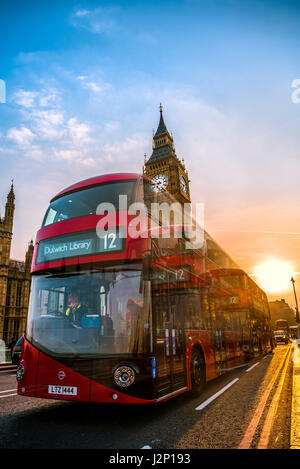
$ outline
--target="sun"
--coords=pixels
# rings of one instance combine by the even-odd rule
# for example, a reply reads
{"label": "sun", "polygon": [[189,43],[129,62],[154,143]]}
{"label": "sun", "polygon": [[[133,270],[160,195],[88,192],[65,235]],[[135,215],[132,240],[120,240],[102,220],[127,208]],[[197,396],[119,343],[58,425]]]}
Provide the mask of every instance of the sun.
{"label": "sun", "polygon": [[284,292],[288,291],[291,287],[290,281],[293,271],[292,266],[290,262],[284,261],[277,259],[271,258],[258,265],[254,270],[254,275],[260,285],[262,289],[269,293],[277,293]]}

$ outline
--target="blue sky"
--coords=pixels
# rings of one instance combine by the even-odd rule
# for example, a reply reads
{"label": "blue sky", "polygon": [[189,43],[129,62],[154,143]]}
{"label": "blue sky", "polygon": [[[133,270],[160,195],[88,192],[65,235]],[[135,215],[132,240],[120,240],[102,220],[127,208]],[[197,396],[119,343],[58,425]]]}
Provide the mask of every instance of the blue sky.
{"label": "blue sky", "polygon": [[[61,189],[77,180],[103,173],[127,170],[140,171],[146,153],[151,155],[152,129],[157,127],[159,102],[163,103],[165,120],[174,137],[177,154],[184,158],[190,175],[193,202],[205,202],[207,227],[216,231],[231,252],[231,242],[220,230],[300,232],[299,195],[300,104],[293,104],[291,82],[300,77],[300,2],[284,1],[211,0],[135,1],[136,0],[79,2],[67,1],[46,2],[0,2],[0,79],[6,80],[7,102],[0,105],[0,205],[3,210],[11,178],[15,180],[16,202],[16,219],[12,255],[22,260],[27,242],[34,237],[50,198]],[[253,242],[252,260],[234,243],[233,250],[237,259],[249,267],[266,255],[260,237]],[[290,238],[283,237],[279,242],[268,242],[277,256],[288,257]],[[300,259],[295,255],[292,261],[300,266]]]}

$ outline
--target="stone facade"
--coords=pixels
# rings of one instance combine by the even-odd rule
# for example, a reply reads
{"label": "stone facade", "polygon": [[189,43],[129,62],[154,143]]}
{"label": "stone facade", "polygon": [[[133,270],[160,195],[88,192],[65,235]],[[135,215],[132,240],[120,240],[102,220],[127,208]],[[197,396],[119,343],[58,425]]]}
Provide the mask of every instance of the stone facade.
{"label": "stone facade", "polygon": [[9,344],[12,340],[16,340],[25,332],[28,308],[30,287],[31,280],[30,275],[30,271],[33,252],[33,241],[30,242],[26,254],[25,261],[19,261],[10,259],[11,245],[13,233],[13,226],[15,203],[13,183],[7,198],[5,209],[5,214],[3,218],[0,217],[0,339]]}

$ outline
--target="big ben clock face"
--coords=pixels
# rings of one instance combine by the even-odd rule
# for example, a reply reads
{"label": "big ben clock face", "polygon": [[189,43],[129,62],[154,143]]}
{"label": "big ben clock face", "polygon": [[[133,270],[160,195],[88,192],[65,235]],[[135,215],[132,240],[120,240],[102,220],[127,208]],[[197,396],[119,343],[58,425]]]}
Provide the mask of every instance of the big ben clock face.
{"label": "big ben clock face", "polygon": [[186,181],[182,175],[180,178],[180,186],[183,193],[187,195],[188,193],[188,189]]}
{"label": "big ben clock face", "polygon": [[151,188],[153,192],[160,192],[166,189],[166,188],[168,184],[168,178],[166,175],[162,174],[157,174],[159,175],[154,176],[150,185]]}

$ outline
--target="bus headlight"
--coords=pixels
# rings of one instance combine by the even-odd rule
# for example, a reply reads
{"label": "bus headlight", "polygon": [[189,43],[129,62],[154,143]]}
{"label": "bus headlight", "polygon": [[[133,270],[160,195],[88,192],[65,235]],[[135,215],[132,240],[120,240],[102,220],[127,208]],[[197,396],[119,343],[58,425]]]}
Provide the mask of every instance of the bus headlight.
{"label": "bus headlight", "polygon": [[17,368],[16,375],[17,381],[19,381],[19,382],[23,379],[25,372],[25,366],[24,366],[25,364],[23,360],[19,363],[19,364]]}
{"label": "bus headlight", "polygon": [[120,366],[114,371],[114,375],[113,375],[115,383],[120,387],[125,388],[126,388],[132,385],[135,380],[135,372],[131,367],[127,366]]}

